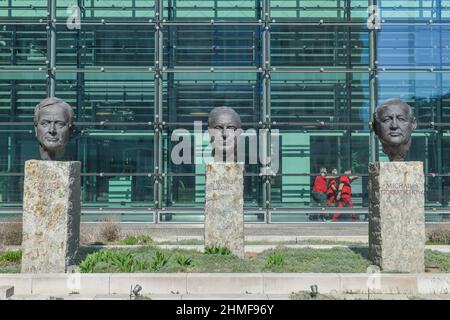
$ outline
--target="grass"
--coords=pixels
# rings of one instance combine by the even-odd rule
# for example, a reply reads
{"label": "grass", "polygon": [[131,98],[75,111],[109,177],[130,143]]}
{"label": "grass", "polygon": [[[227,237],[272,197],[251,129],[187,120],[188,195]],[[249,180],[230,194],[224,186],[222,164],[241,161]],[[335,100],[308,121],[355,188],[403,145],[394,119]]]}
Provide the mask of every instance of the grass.
{"label": "grass", "polygon": [[335,300],[339,299],[331,295],[323,294],[319,293],[314,297],[312,296],[310,292],[303,291],[299,291],[297,292],[293,292],[289,295],[289,299],[294,300]]}
{"label": "grass", "polygon": [[442,272],[450,272],[450,253],[445,253],[437,251],[430,250],[426,250],[425,253],[425,265],[428,267],[435,267]]}
{"label": "grass", "polygon": [[[207,254],[193,250],[175,249],[161,249],[151,245],[130,249],[109,249],[95,250],[91,248],[85,250],[79,265],[80,271],[85,273],[134,272],[157,272],[161,273],[182,272],[198,273],[205,272],[234,272],[251,273],[262,272],[335,273],[365,273],[370,263],[367,257],[367,248],[343,248],[321,249],[304,248],[298,249],[279,247],[265,251],[250,258],[241,259],[231,254]],[[450,254],[426,249],[425,254],[425,264],[427,268],[432,268],[434,272],[450,272]],[[0,273],[20,273],[21,251],[8,251],[0,253]]]}
{"label": "grass", "polygon": [[12,251],[0,252],[0,273],[19,273],[20,271],[21,258],[22,256],[21,251],[16,250],[18,251]]}
{"label": "grass", "polygon": [[145,245],[150,244],[154,241],[153,240],[150,236],[142,234],[137,236],[129,235],[127,236],[123,239],[118,241],[117,243],[123,245]]}

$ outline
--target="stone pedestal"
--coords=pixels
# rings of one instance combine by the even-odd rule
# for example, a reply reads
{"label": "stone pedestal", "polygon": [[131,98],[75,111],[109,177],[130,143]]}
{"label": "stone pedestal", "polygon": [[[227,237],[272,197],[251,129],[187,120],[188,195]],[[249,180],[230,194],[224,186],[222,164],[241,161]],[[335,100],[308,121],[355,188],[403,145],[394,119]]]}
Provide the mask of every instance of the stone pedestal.
{"label": "stone pedestal", "polygon": [[206,165],[205,207],[205,246],[210,247],[227,247],[235,255],[242,258],[244,257],[244,224],[243,201],[243,175],[244,163],[225,163],[213,162]]}
{"label": "stone pedestal", "polygon": [[69,162],[30,160],[25,162],[25,171],[23,201],[23,231],[22,254],[22,272],[39,273],[67,272],[68,266],[73,265],[77,256],[79,245],[80,223],[80,162]]}
{"label": "stone pedestal", "polygon": [[373,264],[378,266],[384,271],[394,271],[415,273],[424,271],[425,228],[424,217],[424,175],[422,162],[381,162],[369,164],[369,183],[368,187],[369,197],[369,257]]}

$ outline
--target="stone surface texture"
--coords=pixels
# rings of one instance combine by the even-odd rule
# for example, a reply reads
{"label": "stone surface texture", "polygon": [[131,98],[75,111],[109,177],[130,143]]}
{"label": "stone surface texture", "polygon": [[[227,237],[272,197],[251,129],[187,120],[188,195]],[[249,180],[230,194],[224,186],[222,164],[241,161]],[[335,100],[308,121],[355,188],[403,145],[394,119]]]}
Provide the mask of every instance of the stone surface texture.
{"label": "stone surface texture", "polygon": [[69,162],[30,160],[25,162],[25,172],[23,202],[23,227],[22,258],[22,272],[36,273],[67,272],[68,267],[74,264],[79,249],[80,219],[80,162]]}
{"label": "stone surface texture", "polygon": [[422,162],[381,162],[369,164],[369,183],[368,187],[369,197],[369,256],[373,264],[378,266],[384,271],[395,271],[417,273],[424,272],[425,227],[424,216],[424,175]]}
{"label": "stone surface texture", "polygon": [[226,247],[230,249],[232,253],[242,258],[244,257],[244,224],[243,201],[243,171],[244,167],[243,163],[227,163],[213,162],[206,164],[205,208],[205,246],[210,247]]}

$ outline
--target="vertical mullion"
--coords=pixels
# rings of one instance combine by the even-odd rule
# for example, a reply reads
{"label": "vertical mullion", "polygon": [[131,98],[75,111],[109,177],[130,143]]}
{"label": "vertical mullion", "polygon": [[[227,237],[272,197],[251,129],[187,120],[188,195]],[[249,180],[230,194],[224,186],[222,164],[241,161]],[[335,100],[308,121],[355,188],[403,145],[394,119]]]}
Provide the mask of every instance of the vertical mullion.
{"label": "vertical mullion", "polygon": [[161,206],[162,190],[161,186],[162,162],[162,132],[161,134],[162,126],[160,125],[162,122],[162,72],[162,33],[161,29],[162,11],[162,4],[163,0],[155,0],[155,22],[156,20],[155,29],[155,70],[154,83],[155,87],[154,104],[154,167],[154,198],[155,218],[155,222],[158,223],[160,219],[158,210]]}
{"label": "vertical mullion", "polygon": [[[437,161],[437,174],[443,174],[443,154],[442,150],[443,146],[443,131],[441,126],[436,131],[436,146],[435,148],[437,153],[436,157]],[[443,72],[437,73],[438,86],[438,93],[439,99],[437,100],[436,111],[436,123],[442,123],[442,102],[444,94],[443,83]],[[439,68],[443,68],[443,61],[442,57],[443,53],[442,28],[440,24],[439,29],[439,41],[438,48],[440,48],[439,57]],[[437,185],[438,189],[437,192],[439,196],[439,201],[442,206],[444,202],[443,185],[443,177],[438,177]],[[441,1],[437,1],[436,6],[436,19],[441,22],[442,16]]]}
{"label": "vertical mullion", "polygon": [[48,0],[48,11],[47,34],[47,95],[49,97],[55,97],[55,77],[56,55],[56,0]]}
{"label": "vertical mullion", "polygon": [[[270,132],[269,126],[270,120],[270,70],[271,66],[270,61],[270,0],[263,0],[263,14],[264,28],[262,33],[263,51],[262,63],[263,77],[262,83],[263,95],[261,118],[261,122],[263,123],[263,128],[262,133],[264,137],[263,141],[264,145],[259,147],[265,148],[261,154],[264,158],[259,160],[261,160],[261,170],[268,166],[268,155],[271,151]],[[268,224],[269,221],[269,209],[271,206],[271,191],[270,176],[264,175],[262,179],[263,189],[263,200],[266,214],[265,215],[265,219]],[[262,170],[262,174],[268,174],[267,170]]]}
{"label": "vertical mullion", "polygon": [[[369,85],[369,112],[370,120],[376,108],[377,103],[378,99],[378,84],[377,59],[377,28],[369,29],[369,64],[370,68]],[[374,162],[379,160],[378,152],[378,143],[376,139],[374,131],[370,128],[369,135],[369,162]],[[368,4],[370,8],[377,5],[377,0],[369,0]],[[369,16],[373,13],[369,12]]]}

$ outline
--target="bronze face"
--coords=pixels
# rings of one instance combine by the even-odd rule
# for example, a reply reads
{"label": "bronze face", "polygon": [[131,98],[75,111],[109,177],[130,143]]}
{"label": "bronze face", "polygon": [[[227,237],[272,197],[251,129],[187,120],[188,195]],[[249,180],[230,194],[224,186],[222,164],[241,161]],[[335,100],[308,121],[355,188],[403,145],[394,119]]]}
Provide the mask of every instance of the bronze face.
{"label": "bronze face", "polygon": [[72,129],[72,124],[73,112],[70,106],[62,100],[57,98],[49,98],[42,101],[35,109],[35,133],[40,146],[41,160],[60,160],[64,155],[66,146],[69,140]]}
{"label": "bronze face", "polygon": [[241,123],[239,115],[231,108],[227,107],[219,107],[214,109],[209,113],[208,124],[208,130],[211,137],[211,142],[214,149],[214,157],[215,161],[236,161],[237,144],[237,140],[241,133]]}
{"label": "bronze face", "polygon": [[373,117],[374,130],[383,145],[383,150],[388,156],[391,161],[404,161],[411,144],[411,135],[416,126],[416,121],[411,107],[400,99],[389,99],[381,104],[376,110]]}

